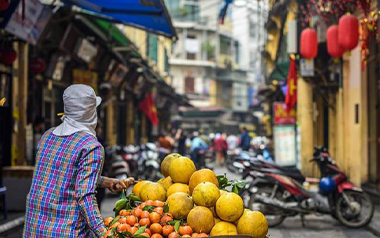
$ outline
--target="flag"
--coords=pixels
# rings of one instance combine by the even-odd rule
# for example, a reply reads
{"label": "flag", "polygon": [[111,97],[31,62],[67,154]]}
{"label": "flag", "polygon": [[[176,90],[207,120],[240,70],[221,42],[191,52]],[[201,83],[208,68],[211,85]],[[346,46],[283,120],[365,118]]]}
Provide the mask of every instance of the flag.
{"label": "flag", "polygon": [[156,106],[155,106],[152,93],[147,93],[147,94],[143,100],[139,104],[139,109],[143,111],[147,116],[153,125],[156,126],[158,125],[158,119]]}
{"label": "flag", "polygon": [[294,59],[290,58],[290,64],[288,72],[287,81],[287,91],[285,101],[287,111],[289,111],[293,108],[296,103],[297,99],[297,77],[296,64]]}
{"label": "flag", "polygon": [[223,25],[224,24],[224,20],[227,13],[228,7],[231,3],[232,5],[233,0],[224,0],[224,4],[218,15],[219,23]]}

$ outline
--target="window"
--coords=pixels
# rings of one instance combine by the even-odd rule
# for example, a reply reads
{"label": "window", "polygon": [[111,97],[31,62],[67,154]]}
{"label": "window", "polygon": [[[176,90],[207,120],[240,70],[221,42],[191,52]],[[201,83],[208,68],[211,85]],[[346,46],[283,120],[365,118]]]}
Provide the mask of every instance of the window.
{"label": "window", "polygon": [[193,89],[195,88],[194,85],[194,81],[195,81],[193,77],[189,77],[189,76],[185,78],[185,93],[194,93],[195,90]]}
{"label": "window", "polygon": [[157,62],[157,36],[152,34],[148,34],[147,41],[148,39],[148,54],[147,54],[150,59],[156,62]]}
{"label": "window", "polygon": [[199,43],[195,36],[189,35],[188,35],[185,43],[186,47],[186,58],[188,59],[195,60],[197,58],[197,54],[199,49]]}
{"label": "window", "polygon": [[220,36],[220,53],[222,54],[231,55],[231,40],[229,38],[222,36]]}
{"label": "window", "polygon": [[169,58],[168,53],[166,48],[164,51],[165,68],[164,71],[168,73],[169,73]]}
{"label": "window", "polygon": [[239,64],[240,52],[239,53],[240,49],[239,46],[239,42],[235,42],[235,63],[238,64]]}

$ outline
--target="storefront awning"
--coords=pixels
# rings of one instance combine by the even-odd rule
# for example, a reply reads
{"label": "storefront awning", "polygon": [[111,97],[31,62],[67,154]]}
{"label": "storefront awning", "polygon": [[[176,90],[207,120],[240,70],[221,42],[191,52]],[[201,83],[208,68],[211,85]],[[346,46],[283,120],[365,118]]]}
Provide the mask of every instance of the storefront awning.
{"label": "storefront awning", "polygon": [[269,78],[271,80],[286,81],[288,72],[288,70],[290,63],[289,61],[284,61],[286,62],[277,63],[274,70],[272,72]]}
{"label": "storefront awning", "polygon": [[127,0],[129,1],[121,0],[63,0],[66,4],[78,6],[83,9],[94,13],[100,17],[107,19],[111,21],[143,29],[150,32],[166,36],[172,38],[177,38],[176,33],[167,10],[163,1],[164,0]]}

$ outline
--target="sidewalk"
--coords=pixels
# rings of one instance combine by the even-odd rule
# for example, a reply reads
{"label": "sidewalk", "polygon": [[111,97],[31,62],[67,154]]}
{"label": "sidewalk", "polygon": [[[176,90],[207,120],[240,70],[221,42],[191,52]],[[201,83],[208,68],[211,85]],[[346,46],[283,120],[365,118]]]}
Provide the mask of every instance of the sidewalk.
{"label": "sidewalk", "polygon": [[380,237],[380,206],[376,206],[375,209],[374,215],[372,219],[372,220],[368,226],[368,230],[370,231],[377,236]]}
{"label": "sidewalk", "polygon": [[1,218],[0,223],[0,237],[14,238],[18,238],[22,237],[22,231],[24,223],[24,219],[25,213],[23,212],[9,212],[8,215],[7,219],[5,220]]}

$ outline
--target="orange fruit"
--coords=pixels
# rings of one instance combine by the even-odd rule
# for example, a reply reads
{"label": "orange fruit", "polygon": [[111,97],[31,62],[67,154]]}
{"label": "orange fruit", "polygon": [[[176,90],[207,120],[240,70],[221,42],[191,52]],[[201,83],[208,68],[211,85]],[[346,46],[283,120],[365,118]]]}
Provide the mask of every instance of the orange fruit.
{"label": "orange fruit", "polygon": [[161,218],[161,215],[160,214],[156,212],[153,212],[149,214],[150,221],[153,223],[157,223],[160,222]]}
{"label": "orange fruit", "polygon": [[199,233],[195,233],[197,232],[193,233],[191,237],[198,237],[199,235]]}
{"label": "orange fruit", "polygon": [[140,204],[138,207],[138,208],[143,209],[146,205],[145,201],[144,203]]}
{"label": "orange fruit", "polygon": [[113,218],[111,217],[107,217],[104,221],[106,227],[108,227],[111,222],[113,221]]}
{"label": "orange fruit", "polygon": [[162,230],[162,234],[165,236],[167,236],[174,231],[174,227],[170,225],[166,225],[164,226],[163,226]]}
{"label": "orange fruit", "polygon": [[137,232],[138,228],[134,226],[132,227],[128,230],[133,236],[136,232]]}
{"label": "orange fruit", "polygon": [[156,233],[152,235],[151,238],[162,238],[164,237],[160,234]]}
{"label": "orange fruit", "polygon": [[177,238],[181,236],[176,232],[171,232],[168,237],[169,238]]}
{"label": "orange fruit", "polygon": [[127,218],[125,217],[123,217],[119,219],[119,223],[124,224],[128,223],[127,222]]}
{"label": "orange fruit", "polygon": [[162,207],[166,204],[164,202],[157,200],[155,201],[154,201],[153,205],[158,207]]}
{"label": "orange fruit", "polygon": [[144,225],[149,226],[150,226],[150,222],[149,218],[144,218],[140,219],[139,224],[142,226],[146,226]]}
{"label": "orange fruit", "polygon": [[140,218],[149,218],[150,216],[149,212],[147,211],[142,211],[141,216],[140,214]]}
{"label": "orange fruit", "polygon": [[136,216],[137,218],[141,218],[141,215],[143,211],[141,211],[143,210],[139,208],[135,208],[132,212],[132,215]]}
{"label": "orange fruit", "polygon": [[149,234],[150,237],[152,234],[151,230],[147,228],[144,230],[144,232]]}
{"label": "orange fruit", "polygon": [[119,214],[121,216],[126,216],[130,215],[130,212],[124,209],[120,211]]}
{"label": "orange fruit", "polygon": [[129,226],[134,226],[137,222],[138,220],[135,216],[131,215],[132,216],[128,216],[126,220],[127,224],[131,225]]}
{"label": "orange fruit", "polygon": [[165,213],[163,217],[161,219],[161,224],[163,225],[168,224],[166,223],[173,220],[173,215],[169,213]]}
{"label": "orange fruit", "polygon": [[159,213],[161,215],[165,214],[164,213],[163,207],[156,207],[156,209],[155,207],[153,211]]}
{"label": "orange fruit", "polygon": [[198,237],[207,237],[209,236],[205,233],[200,233]]}
{"label": "orange fruit", "polygon": [[105,234],[104,236],[107,238],[108,237],[112,235],[112,231],[110,230],[108,230]]}
{"label": "orange fruit", "polygon": [[149,200],[145,202],[146,204],[146,205],[150,206],[154,205],[154,201],[153,200]]}
{"label": "orange fruit", "polygon": [[153,223],[150,227],[151,231],[154,233],[162,233],[163,229],[163,227],[158,223]]}
{"label": "orange fruit", "polygon": [[141,233],[140,236],[149,237],[151,236],[149,234],[144,232],[145,233]]}
{"label": "orange fruit", "polygon": [[192,237],[189,235],[182,235],[184,236],[180,236],[183,237]]}
{"label": "orange fruit", "polygon": [[119,232],[123,232],[127,231],[127,227],[128,229],[127,224],[119,224],[117,227],[117,231]]}
{"label": "orange fruit", "polygon": [[116,222],[110,227],[111,229],[117,227],[120,223],[119,222]]}
{"label": "orange fruit", "polygon": [[180,226],[179,229],[179,233],[181,236],[188,235],[192,235],[193,232],[191,227],[189,226]]}

